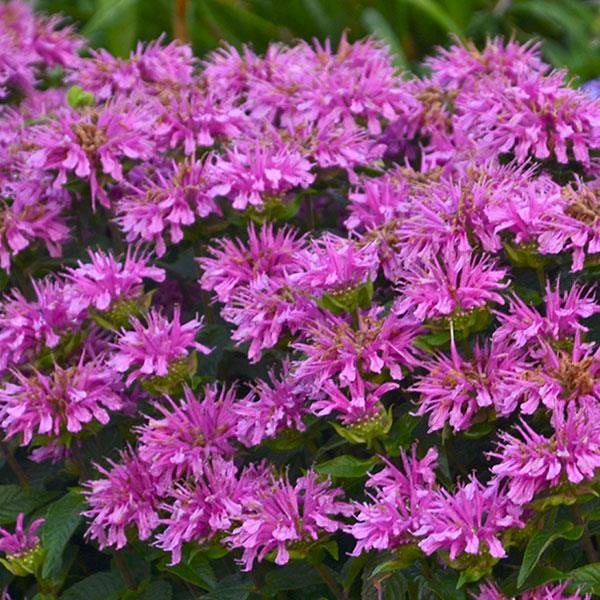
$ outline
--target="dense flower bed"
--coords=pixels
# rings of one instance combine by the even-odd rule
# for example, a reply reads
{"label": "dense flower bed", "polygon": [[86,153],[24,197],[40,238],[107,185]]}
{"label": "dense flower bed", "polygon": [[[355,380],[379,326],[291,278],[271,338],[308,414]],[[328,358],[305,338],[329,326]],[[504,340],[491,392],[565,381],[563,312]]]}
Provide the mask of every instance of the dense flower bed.
{"label": "dense flower bed", "polygon": [[72,31],[13,0],[0,6],[0,257],[5,291],[0,303],[0,422],[4,459],[0,503],[0,543],[6,598],[155,598],[380,598],[577,599],[600,593],[597,535],[600,531],[600,359],[597,291],[594,282],[600,271],[600,102],[542,62],[537,46],[492,39],[482,50],[458,43],[426,61],[429,76],[405,77],[394,69],[389,50],[373,41],[272,45],[264,56],[227,46],[199,61],[185,45],[159,41],[139,46],[128,60],[88,49]]}

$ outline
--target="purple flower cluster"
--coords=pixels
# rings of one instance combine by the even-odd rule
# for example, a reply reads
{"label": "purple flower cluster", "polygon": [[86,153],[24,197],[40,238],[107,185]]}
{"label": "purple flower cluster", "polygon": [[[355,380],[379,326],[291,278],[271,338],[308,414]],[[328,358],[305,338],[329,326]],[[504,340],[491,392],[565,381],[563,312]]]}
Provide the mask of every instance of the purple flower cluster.
{"label": "purple flower cluster", "polygon": [[[193,545],[232,553],[245,572],[262,560],[279,564],[320,555],[335,538],[354,560],[368,551],[388,557],[392,567],[407,560],[441,572],[461,571],[460,583],[481,600],[506,598],[498,587],[531,534],[600,494],[600,348],[594,326],[600,243],[600,102],[545,65],[536,45],[489,39],[483,50],[458,43],[427,61],[428,76],[406,78],[394,68],[390,51],[373,40],[271,45],[262,57],[249,48],[224,47],[198,62],[186,44],[143,43],[126,59],[96,49],[79,58],[80,39],[13,0],[0,7],[0,221],[0,261],[9,286],[0,301],[0,426],[4,438],[29,449],[32,460],[63,462],[80,473],[86,502],[87,540],[120,550],[135,536],[179,564]],[[39,547],[37,519],[25,535],[21,515],[14,535],[0,529],[0,550],[17,556]],[[102,429],[121,437],[113,454],[94,456],[95,477],[84,475],[82,452]],[[561,581],[527,591],[520,598],[583,598]],[[63,87],[44,89],[45,71],[60,65]],[[597,552],[585,531],[588,557]]]}

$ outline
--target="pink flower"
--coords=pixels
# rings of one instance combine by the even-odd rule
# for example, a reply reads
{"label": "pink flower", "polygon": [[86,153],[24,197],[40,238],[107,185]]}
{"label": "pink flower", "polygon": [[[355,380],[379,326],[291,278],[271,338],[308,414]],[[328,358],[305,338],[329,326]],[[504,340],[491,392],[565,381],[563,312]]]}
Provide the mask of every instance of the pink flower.
{"label": "pink flower", "polygon": [[301,417],[307,413],[306,398],[308,394],[308,386],[295,380],[294,376],[290,371],[290,365],[288,361],[284,361],[281,373],[278,377],[272,369],[269,373],[270,383],[264,380],[256,380],[252,386],[252,393],[241,399],[236,404],[235,411],[238,418],[236,432],[238,438],[245,446],[250,447],[260,444],[264,439],[276,437],[281,432],[290,429],[301,431],[306,429]]}
{"label": "pink flower", "polygon": [[87,91],[93,93],[99,100],[106,100],[115,96],[127,97],[134,92],[152,94],[157,94],[163,90],[191,84],[195,60],[190,46],[175,41],[163,47],[164,35],[145,46],[141,41],[127,59],[116,58],[104,49],[91,51],[91,56],[84,61],[71,79]]}
{"label": "pink flower", "polygon": [[549,281],[546,284],[543,315],[534,307],[528,305],[516,295],[511,298],[509,304],[509,315],[499,312],[495,313],[502,324],[494,331],[494,341],[512,340],[517,347],[525,347],[531,340],[539,343],[555,341],[573,336],[577,331],[585,332],[589,329],[581,323],[581,319],[586,319],[600,311],[600,306],[595,300],[595,289],[582,287],[575,283],[565,292],[561,295],[560,288],[560,279],[553,290]]}
{"label": "pink flower", "polygon": [[211,193],[215,196],[223,196],[231,200],[233,208],[244,211],[249,205],[260,211],[270,199],[281,198],[289,191],[300,188],[306,189],[314,180],[310,162],[294,147],[272,135],[273,139],[263,143],[247,141],[241,141],[226,151],[224,155],[216,158],[214,169],[215,178],[218,182],[213,188]]}
{"label": "pink flower", "polygon": [[340,384],[345,387],[360,378],[360,374],[382,374],[388,371],[392,378],[399,381],[404,378],[403,368],[410,369],[417,364],[416,351],[412,344],[414,339],[420,332],[420,325],[409,317],[400,317],[391,311],[386,315],[383,307],[375,306],[368,311],[357,311],[358,319],[354,328],[348,317],[315,312],[313,317],[307,320],[302,330],[301,339],[293,344],[294,348],[302,352],[303,356],[294,363],[294,371],[296,379],[306,381],[316,390],[325,381],[335,377],[339,378]]}
{"label": "pink flower", "polygon": [[162,509],[168,512],[168,516],[160,521],[167,527],[156,536],[156,545],[172,555],[171,565],[180,563],[183,544],[189,542],[204,543],[229,530],[241,519],[244,509],[255,497],[258,489],[266,485],[268,473],[251,466],[240,471],[233,462],[225,460],[218,455],[207,460],[201,476],[186,484],[177,485],[170,493],[169,502],[162,505]]}
{"label": "pink flower", "polygon": [[27,531],[25,531],[24,524],[24,518],[25,514],[21,512],[18,515],[16,521],[15,532],[11,533],[4,529],[0,528],[0,551],[8,555],[12,558],[20,557],[37,547],[40,543],[40,539],[36,534],[39,529],[45,522],[45,518],[38,518],[31,523]]}
{"label": "pink flower", "polygon": [[67,182],[69,174],[89,182],[93,208],[97,197],[103,206],[110,207],[110,200],[97,175],[105,175],[118,182],[123,180],[123,161],[127,159],[138,160],[149,160],[156,149],[152,134],[157,112],[150,102],[143,105],[133,103],[130,99],[115,100],[101,107],[87,107],[79,111],[65,108],[47,123],[31,126],[28,136],[29,142],[36,148],[28,159],[31,167],[58,172],[53,186],[60,188]]}
{"label": "pink flower", "polygon": [[440,257],[418,261],[408,265],[402,274],[400,288],[402,294],[395,308],[400,314],[409,312],[419,319],[423,320],[432,319],[455,318],[478,308],[484,307],[491,302],[503,304],[504,300],[499,292],[509,284],[504,280],[507,273],[505,269],[498,268],[493,260],[485,254],[478,255],[471,251],[460,252],[450,240],[443,248]]}
{"label": "pink flower", "polygon": [[541,160],[553,158],[564,165],[573,159],[586,165],[590,164],[590,150],[600,149],[600,104],[582,92],[565,87],[565,72],[554,72],[546,76],[530,71],[520,75],[518,83],[492,77],[481,80],[471,93],[458,96],[457,109],[461,116],[456,125],[479,145],[482,151],[494,155],[512,153],[521,164],[531,157]]}
{"label": "pink flower", "polygon": [[77,365],[65,368],[55,365],[53,371],[48,375],[36,370],[28,378],[23,372],[13,371],[14,382],[9,380],[0,390],[0,420],[8,439],[21,434],[21,445],[28,445],[36,434],[57,437],[66,432],[77,434],[94,420],[104,425],[110,421],[109,411],[116,411],[122,409],[121,382],[113,370],[108,368],[100,358],[87,361],[83,353]]}
{"label": "pink flower", "polygon": [[565,480],[577,485],[585,480],[591,480],[600,466],[599,422],[600,408],[595,400],[586,400],[579,406],[573,402],[569,403],[561,402],[556,405],[552,413],[551,421],[553,432],[549,437],[539,434],[523,420],[515,428],[520,437],[504,432],[500,434],[500,442],[496,451],[489,453],[490,457],[497,458],[500,462],[492,467],[492,471],[498,479],[506,479],[510,495],[515,503],[524,504],[528,502],[541,490],[555,487]]}
{"label": "pink flower", "polygon": [[158,416],[147,416],[145,424],[135,429],[139,440],[138,455],[147,463],[149,471],[163,487],[168,487],[172,482],[182,478],[194,476],[199,478],[203,475],[207,460],[212,456],[231,457],[235,451],[232,443],[236,437],[236,426],[238,422],[236,411],[234,387],[218,389],[216,385],[210,386],[204,387],[204,396],[200,401],[188,387],[184,388],[184,399],[177,403],[170,399],[155,402],[153,406]]}
{"label": "pink flower", "polygon": [[323,384],[323,391],[326,395],[321,399],[313,402],[310,408],[313,413],[318,416],[326,416],[333,412],[338,413],[340,420],[345,426],[362,425],[367,428],[367,422],[377,423],[385,411],[380,398],[388,392],[398,388],[398,384],[388,382],[380,385],[364,381],[359,377],[348,386],[348,395],[341,391],[332,381],[328,380]]}
{"label": "pink flower", "polygon": [[285,331],[295,334],[306,321],[308,315],[315,310],[314,305],[291,289],[274,282],[267,277],[263,277],[247,287],[242,287],[221,312],[222,318],[236,327],[231,337],[238,344],[250,342],[247,352],[249,360],[253,362],[260,360],[263,350],[275,347]]}
{"label": "pink flower", "polygon": [[358,541],[351,555],[357,556],[366,550],[388,550],[416,540],[414,534],[420,527],[422,518],[433,498],[433,486],[436,479],[434,471],[437,465],[437,449],[430,448],[424,458],[419,461],[414,445],[410,455],[401,449],[401,468],[397,467],[387,460],[383,469],[369,476],[365,486],[369,490],[367,503],[355,503],[356,515],[356,522],[345,529]]}
{"label": "pink flower", "polygon": [[74,315],[78,315],[82,310],[86,310],[92,307],[100,311],[107,311],[117,302],[137,301],[143,292],[143,280],[148,278],[158,282],[164,281],[165,273],[163,269],[149,266],[149,256],[128,247],[127,253],[124,260],[118,260],[109,252],[87,250],[91,261],[87,263],[78,260],[78,267],[66,269],[65,276],[69,283],[65,293],[69,304],[69,312]]}
{"label": "pink flower", "polygon": [[195,350],[203,354],[209,354],[212,350],[194,340],[202,327],[202,322],[196,319],[181,324],[180,307],[175,306],[172,319],[168,319],[155,309],[151,309],[145,317],[145,324],[135,317],[130,317],[131,330],[122,329],[113,345],[113,352],[108,363],[119,373],[129,372],[126,383],[129,387],[135,380],[166,376],[174,365],[189,356],[190,352]]}
{"label": "pink flower", "polygon": [[113,546],[118,550],[127,544],[126,529],[130,527],[135,528],[140,540],[146,540],[160,523],[158,513],[159,501],[155,479],[151,475],[146,465],[129,446],[126,450],[120,452],[120,462],[116,463],[108,458],[109,469],[95,465],[102,477],[86,482],[84,492],[89,508],[81,514],[92,520],[85,535],[98,542],[101,548]]}
{"label": "pink flower", "polygon": [[340,528],[339,515],[348,515],[352,510],[350,505],[337,499],[344,493],[341,489],[331,487],[328,481],[318,482],[315,473],[310,471],[304,476],[299,478],[293,486],[286,475],[280,478],[272,477],[269,484],[260,487],[244,504],[239,526],[232,531],[225,541],[233,548],[244,548],[242,562],[245,571],[251,570],[256,559],[262,561],[271,551],[276,551],[275,563],[279,565],[287,564],[290,555],[289,551],[295,544],[317,542],[321,533],[333,533]]}
{"label": "pink flower", "polygon": [[307,293],[319,298],[325,294],[340,296],[367,282],[375,280],[379,266],[378,256],[374,244],[367,244],[360,246],[353,241],[330,234],[323,234],[320,238],[313,240],[310,246],[302,256],[303,270],[290,275],[288,279],[292,284]]}
{"label": "pink flower", "polygon": [[423,517],[422,525],[415,535],[423,538],[418,546],[428,555],[440,550],[448,552],[451,561],[463,554],[480,555],[487,552],[493,557],[502,558],[507,555],[498,536],[508,528],[521,528],[526,525],[520,519],[522,509],[514,503],[515,499],[495,483],[486,487],[477,480],[475,476],[471,476],[468,483],[459,485],[453,493],[439,488]]}
{"label": "pink flower", "polygon": [[141,177],[135,178],[130,174],[128,180],[124,185],[124,192],[117,202],[115,207],[119,216],[115,220],[126,234],[126,238],[129,243],[141,241],[154,243],[157,256],[163,256],[167,250],[165,239],[168,234],[172,244],[179,244],[184,238],[184,227],[193,225],[198,216],[204,218],[212,214],[220,214],[220,210],[208,192],[211,185],[211,174],[207,163],[190,159],[179,163],[174,162],[163,167],[152,166],[147,169]]}
{"label": "pink flower", "polygon": [[19,290],[14,288],[6,295],[0,304],[0,369],[19,365],[33,358],[45,348],[55,348],[63,336],[74,331],[81,323],[80,317],[71,315],[68,311],[68,305],[64,295],[64,281],[48,277],[41,280],[32,280],[32,284],[35,300],[28,301]]}
{"label": "pink flower", "polygon": [[253,223],[249,225],[247,231],[248,238],[246,242],[238,238],[231,239],[221,238],[208,248],[209,256],[198,258],[197,261],[203,273],[199,282],[203,289],[214,292],[219,302],[228,303],[240,288],[266,277],[282,283],[287,281],[287,277],[301,269],[301,258],[304,248],[304,237],[295,230],[285,226],[275,231],[272,223],[266,223],[257,231]]}
{"label": "pink flower", "polygon": [[449,49],[438,48],[438,55],[427,59],[425,63],[432,72],[432,78],[435,84],[447,88],[462,90],[472,88],[474,84],[480,80],[489,78],[506,79],[514,83],[518,83],[522,77],[532,72],[544,73],[551,68],[540,59],[540,44],[532,41],[522,44],[518,43],[511,39],[506,43],[501,37],[488,40],[483,50],[479,51],[472,42],[461,43],[457,42]]}
{"label": "pink flower", "polygon": [[440,353],[436,356],[423,362],[419,365],[426,369],[426,374],[419,376],[410,390],[419,394],[417,416],[429,414],[429,431],[436,431],[448,424],[456,431],[468,429],[471,425],[475,414],[482,409],[494,410],[500,415],[505,416],[513,412],[524,393],[520,383],[520,376],[529,366],[523,353],[508,345],[499,343],[482,345],[475,344],[472,359],[466,360],[458,354],[452,334],[450,356]]}

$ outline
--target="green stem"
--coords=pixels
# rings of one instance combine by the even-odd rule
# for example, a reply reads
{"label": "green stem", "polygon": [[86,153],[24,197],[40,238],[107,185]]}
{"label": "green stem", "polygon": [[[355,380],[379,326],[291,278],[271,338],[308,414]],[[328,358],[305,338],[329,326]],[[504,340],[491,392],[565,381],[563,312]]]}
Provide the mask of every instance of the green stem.
{"label": "green stem", "polygon": [[546,281],[545,273],[544,268],[540,266],[536,270],[536,272],[538,280],[538,284],[540,288],[540,291],[543,295],[545,291]]}
{"label": "green stem", "polygon": [[0,443],[0,449],[6,461],[16,477],[19,483],[23,488],[28,489],[31,487],[29,480],[27,476],[15,458],[7,444],[2,440]]}
{"label": "green stem", "polygon": [[124,558],[120,551],[115,551],[113,555],[116,566],[127,588],[131,590],[135,588],[135,581],[127,563]]}
{"label": "green stem", "polygon": [[321,563],[313,565],[315,569],[318,573],[323,581],[332,593],[336,600],[347,600],[347,595],[343,590],[338,584],[332,575],[330,569],[325,565]]}
{"label": "green stem", "polygon": [[572,506],[572,511],[575,517],[576,522],[583,527],[582,543],[583,549],[587,559],[589,562],[594,563],[598,562],[598,554],[595,548],[589,533],[585,519],[582,516],[579,510],[576,506]]}

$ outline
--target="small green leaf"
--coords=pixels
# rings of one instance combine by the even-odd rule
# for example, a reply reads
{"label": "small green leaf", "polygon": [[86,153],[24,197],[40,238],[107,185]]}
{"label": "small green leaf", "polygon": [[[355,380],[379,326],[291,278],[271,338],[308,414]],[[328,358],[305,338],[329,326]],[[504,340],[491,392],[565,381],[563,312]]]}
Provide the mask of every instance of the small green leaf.
{"label": "small green leaf", "polygon": [[84,506],[84,497],[75,491],[71,491],[50,506],[46,515],[41,537],[43,546],[46,552],[42,574],[43,578],[48,579],[58,576],[62,563],[62,554],[69,540],[79,525],[82,519],[81,512]]}
{"label": "small green leaf", "polygon": [[600,563],[596,562],[584,566],[574,570],[567,574],[566,577],[574,583],[579,588],[581,593],[591,593],[595,595],[600,594]]}
{"label": "small green leaf", "polygon": [[217,582],[214,572],[207,558],[201,553],[196,553],[193,549],[190,553],[186,547],[182,561],[175,565],[169,565],[166,558],[158,564],[158,569],[176,575],[182,579],[207,591],[211,590],[216,586]]}
{"label": "small green leaf", "polygon": [[118,593],[124,589],[124,584],[119,575],[115,573],[107,572],[98,572],[78,582],[69,588],[60,596],[60,600],[109,600],[116,599]]}
{"label": "small green leaf", "polygon": [[294,590],[300,590],[311,585],[317,585],[321,583],[320,577],[312,565],[305,562],[297,561],[293,561],[284,566],[270,571],[265,575],[265,583],[261,590],[264,594],[274,596],[282,592]]}
{"label": "small green leaf", "polygon": [[377,458],[359,459],[349,455],[341,455],[319,464],[315,466],[315,471],[321,474],[342,478],[359,478],[365,476],[372,467],[379,462]]}
{"label": "small green leaf", "polygon": [[14,484],[0,485],[0,525],[13,523],[20,512],[22,512],[26,514],[46,504],[57,496],[57,492],[52,492],[36,490],[24,490],[19,486]]}
{"label": "small green leaf", "polygon": [[567,521],[560,521],[555,528],[550,530],[546,529],[539,531],[533,535],[526,548],[520,570],[518,575],[517,584],[519,588],[524,584],[546,549],[557,539],[562,538],[574,541],[580,538],[583,532],[583,528]]}
{"label": "small green leaf", "polygon": [[95,96],[91,93],[85,91],[79,86],[75,85],[68,89],[67,96],[68,105],[75,109],[85,106],[90,106],[94,104],[95,100]]}

